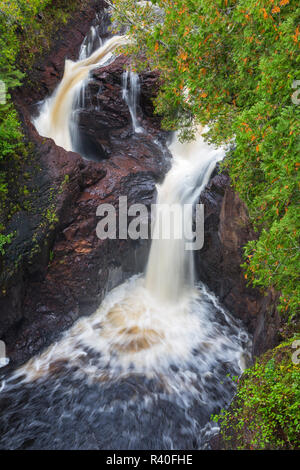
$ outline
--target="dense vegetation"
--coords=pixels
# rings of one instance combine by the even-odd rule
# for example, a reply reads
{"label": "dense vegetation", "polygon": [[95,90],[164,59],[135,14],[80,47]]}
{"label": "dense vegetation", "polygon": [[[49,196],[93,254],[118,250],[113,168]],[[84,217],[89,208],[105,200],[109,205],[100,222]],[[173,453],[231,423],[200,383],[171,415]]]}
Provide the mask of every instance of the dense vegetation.
{"label": "dense vegetation", "polygon": [[50,46],[53,33],[58,26],[65,22],[78,2],[63,0],[0,0],[0,107],[0,254],[4,254],[6,245],[10,242],[14,235],[6,230],[7,223],[14,213],[20,210],[28,210],[30,203],[30,195],[27,185],[30,174],[23,169],[30,156],[31,150],[29,145],[25,142],[18,116],[10,96],[10,91],[21,84],[23,80],[28,80],[28,72],[40,53],[44,51]]}
{"label": "dense vegetation", "polygon": [[300,108],[294,88],[299,77],[299,8],[297,0],[153,0],[136,4],[135,0],[114,0],[115,19],[128,25],[133,42],[128,52],[135,56],[136,67],[142,68],[148,65],[161,71],[162,84],[156,103],[156,110],[164,116],[164,125],[170,129],[181,129],[183,138],[190,137],[194,123],[208,124],[210,128],[206,138],[215,143],[234,143],[234,150],[225,162],[235,188],[246,203],[254,224],[260,235],[257,241],[251,241],[245,248],[245,278],[254,285],[264,288],[273,287],[281,293],[280,309],[292,318],[296,313],[300,298],[299,291],[299,256],[297,233],[299,226],[298,210],[299,128]]}
{"label": "dense vegetation", "polygon": [[[293,449],[298,448],[300,439],[300,393],[299,354],[291,355],[291,346],[297,342],[296,337],[280,345],[272,351],[268,351],[253,367],[245,371],[237,394],[229,410],[213,418],[221,423],[221,427],[225,448],[250,449]],[[235,382],[239,379],[234,377]],[[300,343],[298,335],[298,345]]]}

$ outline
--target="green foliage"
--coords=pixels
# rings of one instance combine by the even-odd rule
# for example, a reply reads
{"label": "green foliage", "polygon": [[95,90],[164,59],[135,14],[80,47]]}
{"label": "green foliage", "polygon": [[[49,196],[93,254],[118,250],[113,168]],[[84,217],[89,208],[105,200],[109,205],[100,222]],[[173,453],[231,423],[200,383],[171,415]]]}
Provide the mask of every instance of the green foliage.
{"label": "green foliage", "polygon": [[183,139],[192,137],[195,124],[208,125],[210,129],[206,136],[209,141],[219,144],[234,142],[236,147],[224,164],[228,169],[234,186],[246,203],[255,227],[260,233],[259,239],[248,244],[245,249],[245,277],[255,285],[264,288],[271,286],[282,293],[280,309],[292,318],[299,302],[299,256],[297,235],[299,228],[299,219],[297,215],[299,195],[298,172],[300,106],[292,102],[293,82],[299,78],[299,8],[297,0],[153,0],[136,4],[134,0],[114,0],[115,19],[127,25],[132,42],[126,50],[135,57],[135,66],[139,69],[147,67],[159,69],[161,76],[161,88],[155,101],[156,111],[162,115],[165,127],[169,129],[181,129],[181,135]]}
{"label": "green foliage", "polygon": [[10,240],[12,239],[14,234],[12,233],[8,235],[4,235],[0,233],[0,253],[3,255],[5,253],[4,246],[12,241]]}
{"label": "green foliage", "polygon": [[5,226],[12,215],[20,209],[29,210],[31,206],[30,199],[30,193],[27,186],[21,181],[23,168],[27,158],[31,151],[29,143],[25,142],[18,116],[11,98],[10,91],[16,87],[20,86],[27,77],[28,72],[39,54],[46,50],[50,45],[53,34],[60,24],[65,22],[74,8],[78,6],[79,0],[58,0],[54,2],[50,0],[0,0],[0,86],[0,187],[0,253],[4,255],[4,247],[11,239],[10,235],[5,234],[6,230]]}
{"label": "green foliage", "polygon": [[296,336],[266,354],[251,368],[245,371],[233,403],[228,410],[224,410],[220,415],[213,417],[220,425],[225,448],[250,449],[295,449],[299,446],[300,432],[300,366],[292,361],[294,350],[291,344],[298,338]]}

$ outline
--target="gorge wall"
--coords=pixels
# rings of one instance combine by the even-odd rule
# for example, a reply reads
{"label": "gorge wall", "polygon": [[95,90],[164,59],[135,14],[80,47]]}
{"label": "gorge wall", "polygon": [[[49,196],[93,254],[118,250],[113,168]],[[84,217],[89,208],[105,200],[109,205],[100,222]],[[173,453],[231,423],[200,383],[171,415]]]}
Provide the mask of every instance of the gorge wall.
{"label": "gorge wall", "polygon": [[205,207],[205,229],[204,246],[196,255],[196,263],[198,275],[219,298],[225,307],[234,315],[242,320],[248,329],[253,335],[253,355],[258,356],[279,343],[281,320],[276,307],[279,294],[271,290],[265,293],[257,289],[248,286],[241,265],[244,261],[243,256],[243,248],[248,241],[254,239],[257,235],[252,228],[247,209],[243,202],[230,186],[230,179],[226,173],[217,174],[216,170],[206,190],[200,197],[200,201]]}
{"label": "gorge wall", "polygon": [[[31,211],[15,213],[8,228],[16,234],[2,262],[2,271],[0,303],[0,336],[6,343],[11,366],[23,362],[55,339],[59,333],[70,326],[79,316],[92,313],[107,291],[132,274],[143,270],[149,243],[129,240],[99,240],[96,235],[96,209],[100,203],[109,202],[117,207],[119,195],[128,196],[128,203],[141,202],[149,206],[155,197],[155,184],[162,179],[169,166],[169,156],[166,146],[168,135],[161,130],[159,118],[154,116],[151,100],[157,89],[159,76],[154,72],[145,72],[141,77],[141,123],[148,134],[133,134],[129,110],[121,95],[123,69],[128,59],[121,56],[113,64],[94,71],[87,92],[87,108],[80,116],[80,130],[93,147],[99,149],[100,161],[86,161],[79,155],[56,146],[52,140],[40,137],[31,122],[36,103],[50,94],[62,77],[65,58],[76,59],[79,48],[96,15],[101,16],[103,26],[102,37],[106,36],[107,15],[101,0],[81,11],[60,31],[51,51],[32,68],[29,82],[15,92],[14,100],[21,117],[26,138],[33,144],[33,156],[29,168],[31,175],[29,187],[33,195]],[[280,321],[276,309],[276,294],[270,291],[266,297],[257,290],[247,287],[241,268],[243,245],[255,235],[251,227],[245,206],[231,188],[228,175],[215,173],[201,199],[205,206],[205,246],[195,255],[198,275],[232,313],[242,319],[254,336],[254,354],[258,354],[275,345]]]}

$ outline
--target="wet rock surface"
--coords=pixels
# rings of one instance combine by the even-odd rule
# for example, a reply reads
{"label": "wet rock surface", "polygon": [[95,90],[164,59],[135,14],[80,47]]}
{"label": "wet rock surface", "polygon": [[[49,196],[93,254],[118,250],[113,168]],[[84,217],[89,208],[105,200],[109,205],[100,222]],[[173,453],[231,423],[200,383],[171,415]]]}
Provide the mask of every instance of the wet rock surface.
{"label": "wet rock surface", "polygon": [[[159,78],[157,72],[144,72],[141,77],[141,91],[140,98],[137,108],[137,117],[140,125],[149,135],[148,139],[143,136],[134,133],[128,107],[122,96],[123,78],[123,72],[130,67],[129,59],[120,55],[114,62],[93,72],[86,90],[82,106],[77,115],[80,139],[82,148],[78,148],[93,160],[102,159],[107,159],[118,152],[121,156],[125,154],[133,157],[141,153],[150,158],[157,152],[158,138],[161,133],[160,119],[154,116],[154,110],[151,100],[156,92]],[[128,147],[123,143],[128,140]]]}
{"label": "wet rock surface", "polygon": [[199,279],[206,284],[218,297],[222,303],[232,314],[241,319],[249,331],[254,335],[253,342],[253,353],[256,357],[279,343],[280,318],[276,308],[278,294],[270,290],[265,295],[257,289],[248,286],[241,265],[244,261],[243,256],[243,248],[248,241],[257,238],[258,234],[254,232],[250,222],[246,206],[230,186],[230,177],[225,173],[220,173],[216,170],[207,187],[200,197],[200,201],[205,207],[205,235],[203,248],[196,253],[196,266]]}

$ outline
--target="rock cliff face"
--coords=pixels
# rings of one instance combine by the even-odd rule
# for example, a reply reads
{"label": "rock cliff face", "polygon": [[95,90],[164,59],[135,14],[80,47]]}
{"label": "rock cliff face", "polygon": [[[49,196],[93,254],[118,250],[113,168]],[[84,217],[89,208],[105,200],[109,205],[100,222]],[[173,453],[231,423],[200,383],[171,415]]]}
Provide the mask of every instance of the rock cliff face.
{"label": "rock cliff face", "polygon": [[[166,145],[167,135],[160,130],[160,120],[153,116],[151,98],[157,89],[158,77],[153,71],[141,75],[141,94],[139,115],[146,134],[134,134],[128,109],[121,95],[122,75],[126,59],[120,56],[112,65],[94,71],[87,91],[86,108],[80,113],[79,127],[82,138],[98,156],[98,161],[86,160],[76,153],[67,152],[52,141],[39,136],[31,122],[36,103],[51,93],[62,77],[65,58],[76,59],[80,45],[97,13],[101,16],[104,27],[107,21],[102,1],[90,2],[90,7],[78,13],[59,35],[49,55],[33,69],[30,80],[39,86],[26,85],[17,91],[14,96],[28,140],[34,145],[34,171],[30,188],[34,194],[31,211],[17,213],[11,220],[9,229],[17,234],[9,247],[3,267],[2,286],[0,297],[0,338],[6,342],[8,355],[12,365],[23,362],[55,339],[59,333],[68,327],[81,315],[88,314],[96,308],[107,291],[132,274],[143,270],[149,248],[148,243],[128,240],[98,240],[96,233],[96,210],[100,203],[110,203],[117,207],[119,196],[127,196],[129,204],[136,202],[150,205],[155,197],[155,183],[162,179],[170,163]],[[243,320],[254,335],[254,353],[259,354],[276,343],[279,320],[276,310],[276,294],[271,292],[265,297],[258,291],[247,287],[240,268],[242,260],[242,246],[255,235],[251,228],[245,207],[231,188],[228,175],[215,173],[200,199],[205,205],[205,246],[196,255],[198,276],[217,294],[228,310]]]}
{"label": "rock cliff face", "polygon": [[230,186],[230,178],[225,173],[214,175],[200,198],[200,202],[205,205],[205,241],[203,249],[196,253],[196,264],[199,278],[217,295],[225,307],[234,315],[243,320],[244,324],[253,335],[253,354],[257,356],[279,343],[280,318],[276,309],[278,294],[270,290],[264,296],[259,290],[248,286],[240,266],[243,262],[243,246],[250,240],[254,239],[257,235],[253,230],[248,215],[247,208]]}

